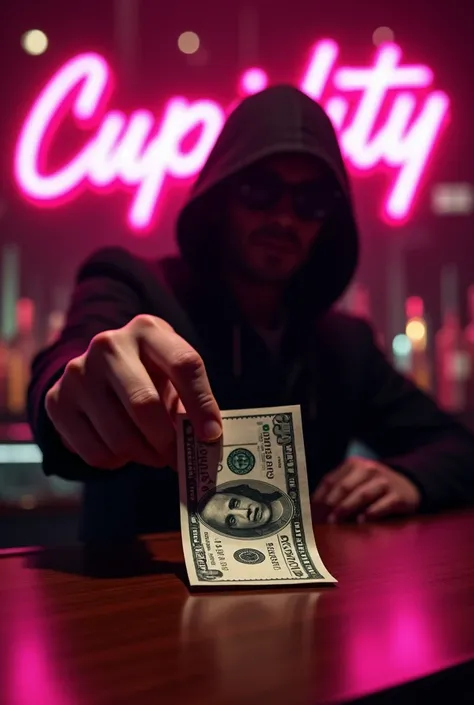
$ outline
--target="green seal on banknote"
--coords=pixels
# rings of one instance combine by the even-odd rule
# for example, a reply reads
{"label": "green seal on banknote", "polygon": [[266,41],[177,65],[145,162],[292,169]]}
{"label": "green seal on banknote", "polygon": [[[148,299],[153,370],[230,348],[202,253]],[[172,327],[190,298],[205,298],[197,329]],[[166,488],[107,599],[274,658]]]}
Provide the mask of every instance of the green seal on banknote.
{"label": "green seal on banknote", "polygon": [[227,463],[230,470],[237,475],[244,475],[250,473],[255,466],[256,459],[252,452],[245,448],[236,448],[228,454]]}
{"label": "green seal on banknote", "polygon": [[265,559],[265,555],[261,551],[251,548],[244,548],[238,550],[234,552],[233,556],[235,560],[241,563],[250,565],[262,563]]}

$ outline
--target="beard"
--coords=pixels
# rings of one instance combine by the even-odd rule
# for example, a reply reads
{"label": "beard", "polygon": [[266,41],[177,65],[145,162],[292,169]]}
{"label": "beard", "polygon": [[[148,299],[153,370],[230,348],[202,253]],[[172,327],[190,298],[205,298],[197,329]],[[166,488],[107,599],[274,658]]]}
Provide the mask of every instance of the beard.
{"label": "beard", "polygon": [[227,253],[227,262],[232,271],[252,283],[283,285],[290,280],[303,263],[304,253],[297,233],[293,230],[273,224],[251,232],[244,242],[238,241],[236,237],[232,239],[232,244]]}
{"label": "beard", "polygon": [[301,253],[302,247],[297,232],[292,228],[286,228],[276,223],[273,223],[250,232],[249,243],[252,245],[266,244],[285,251],[296,253]]}

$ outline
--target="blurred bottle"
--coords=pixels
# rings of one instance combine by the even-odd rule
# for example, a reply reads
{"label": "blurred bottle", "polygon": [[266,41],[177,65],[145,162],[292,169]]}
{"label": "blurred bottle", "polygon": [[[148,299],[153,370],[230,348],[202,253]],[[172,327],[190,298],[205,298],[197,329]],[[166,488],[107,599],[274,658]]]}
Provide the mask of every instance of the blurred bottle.
{"label": "blurred bottle", "polygon": [[459,288],[457,267],[453,263],[443,266],[441,273],[441,301],[442,325],[435,338],[435,352],[437,375],[438,403],[446,410],[452,412],[459,412],[465,408],[466,383],[469,372],[468,356],[464,344],[459,312]]}
{"label": "blurred bottle", "polygon": [[468,306],[468,323],[464,331],[463,338],[463,346],[466,353],[467,361],[466,389],[465,390],[465,406],[468,411],[474,411],[474,286],[470,285],[467,290]]}
{"label": "blurred bottle", "polygon": [[410,339],[406,334],[399,334],[394,337],[392,344],[392,356],[395,369],[406,376],[411,377],[413,368],[413,351]]}
{"label": "blurred bottle", "polygon": [[468,367],[468,359],[463,348],[463,334],[458,314],[449,310],[445,312],[441,327],[435,336],[435,350],[437,381],[437,396],[439,405],[448,412],[460,412],[465,408],[466,400],[466,382]]}
{"label": "blurred bottle", "polygon": [[428,327],[424,309],[424,303],[420,296],[412,296],[407,298],[405,303],[406,323],[405,333],[411,345],[411,371],[408,373],[416,385],[425,391],[431,392],[432,388],[432,378],[431,367],[427,350],[428,342]]}
{"label": "blurred bottle", "polygon": [[2,247],[0,255],[0,335],[4,342],[9,344],[16,333],[16,307],[19,296],[20,264],[20,253],[18,245],[11,243]]}
{"label": "blurred bottle", "polygon": [[372,311],[369,291],[367,287],[359,283],[355,283],[351,293],[352,295],[350,303],[350,312],[354,315],[370,322],[372,319]]}
{"label": "blurred bottle", "polygon": [[9,350],[5,341],[0,337],[0,416],[6,413],[7,407],[7,386],[8,364],[8,354]]}
{"label": "blurred bottle", "polygon": [[11,342],[8,350],[7,367],[7,411],[14,416],[22,415],[25,409],[26,401],[26,392],[29,378],[31,362],[36,349],[36,342],[34,333],[35,313],[35,305],[33,300],[28,298],[20,298],[16,305],[16,327],[17,333]]}
{"label": "blurred bottle", "polygon": [[47,323],[46,346],[52,345],[58,338],[64,326],[65,322],[65,316],[64,312],[57,310],[59,311],[52,311],[48,316]]}

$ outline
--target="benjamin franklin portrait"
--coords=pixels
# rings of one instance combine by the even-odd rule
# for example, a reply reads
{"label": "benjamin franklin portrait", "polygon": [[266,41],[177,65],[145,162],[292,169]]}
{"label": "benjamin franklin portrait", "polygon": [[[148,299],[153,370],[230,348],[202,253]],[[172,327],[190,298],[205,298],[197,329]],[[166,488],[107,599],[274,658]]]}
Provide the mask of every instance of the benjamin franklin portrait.
{"label": "benjamin franklin portrait", "polygon": [[249,480],[245,483],[237,481],[225,483],[204,495],[199,502],[197,512],[202,523],[219,534],[238,539],[254,539],[271,536],[279,531],[290,522],[293,514],[293,505],[289,496],[274,486],[267,483],[255,480]]}

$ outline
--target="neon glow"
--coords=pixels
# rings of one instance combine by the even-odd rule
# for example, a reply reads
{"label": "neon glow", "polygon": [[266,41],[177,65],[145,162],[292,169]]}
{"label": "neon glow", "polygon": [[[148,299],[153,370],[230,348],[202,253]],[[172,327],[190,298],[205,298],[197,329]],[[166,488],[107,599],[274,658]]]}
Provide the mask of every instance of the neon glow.
{"label": "neon glow", "polygon": [[[111,70],[104,58],[95,53],[80,54],[66,62],[50,80],[35,101],[22,126],[15,150],[14,171],[16,180],[23,194],[37,204],[54,205],[63,199],[76,196],[80,188],[91,187],[99,191],[112,187],[126,187],[132,193],[128,221],[135,234],[145,234],[156,218],[162,189],[167,178],[183,179],[193,177],[202,167],[223,125],[228,109],[209,99],[190,101],[183,97],[172,97],[165,104],[160,116],[142,108],[128,114],[107,108],[113,85]],[[369,172],[379,167],[389,168],[390,180],[381,215],[394,224],[405,222],[409,216],[429,160],[449,112],[449,98],[444,92],[431,89],[433,74],[426,65],[402,65],[402,51],[396,44],[385,44],[377,49],[372,66],[358,67],[337,66],[340,48],[334,40],[320,40],[313,46],[308,64],[299,83],[300,88],[323,106],[333,122],[348,166],[359,172]],[[49,147],[66,114],[70,115],[79,129],[87,134],[88,141],[68,163],[52,173],[47,167]],[[245,71],[239,82],[240,92],[246,95],[262,90],[269,82],[266,72],[257,67]],[[183,144],[191,134],[196,135],[192,148],[185,152]]]}
{"label": "neon glow", "polygon": [[240,80],[241,91],[244,96],[253,94],[264,90],[268,84],[268,75],[261,69],[255,67],[244,72]]}

